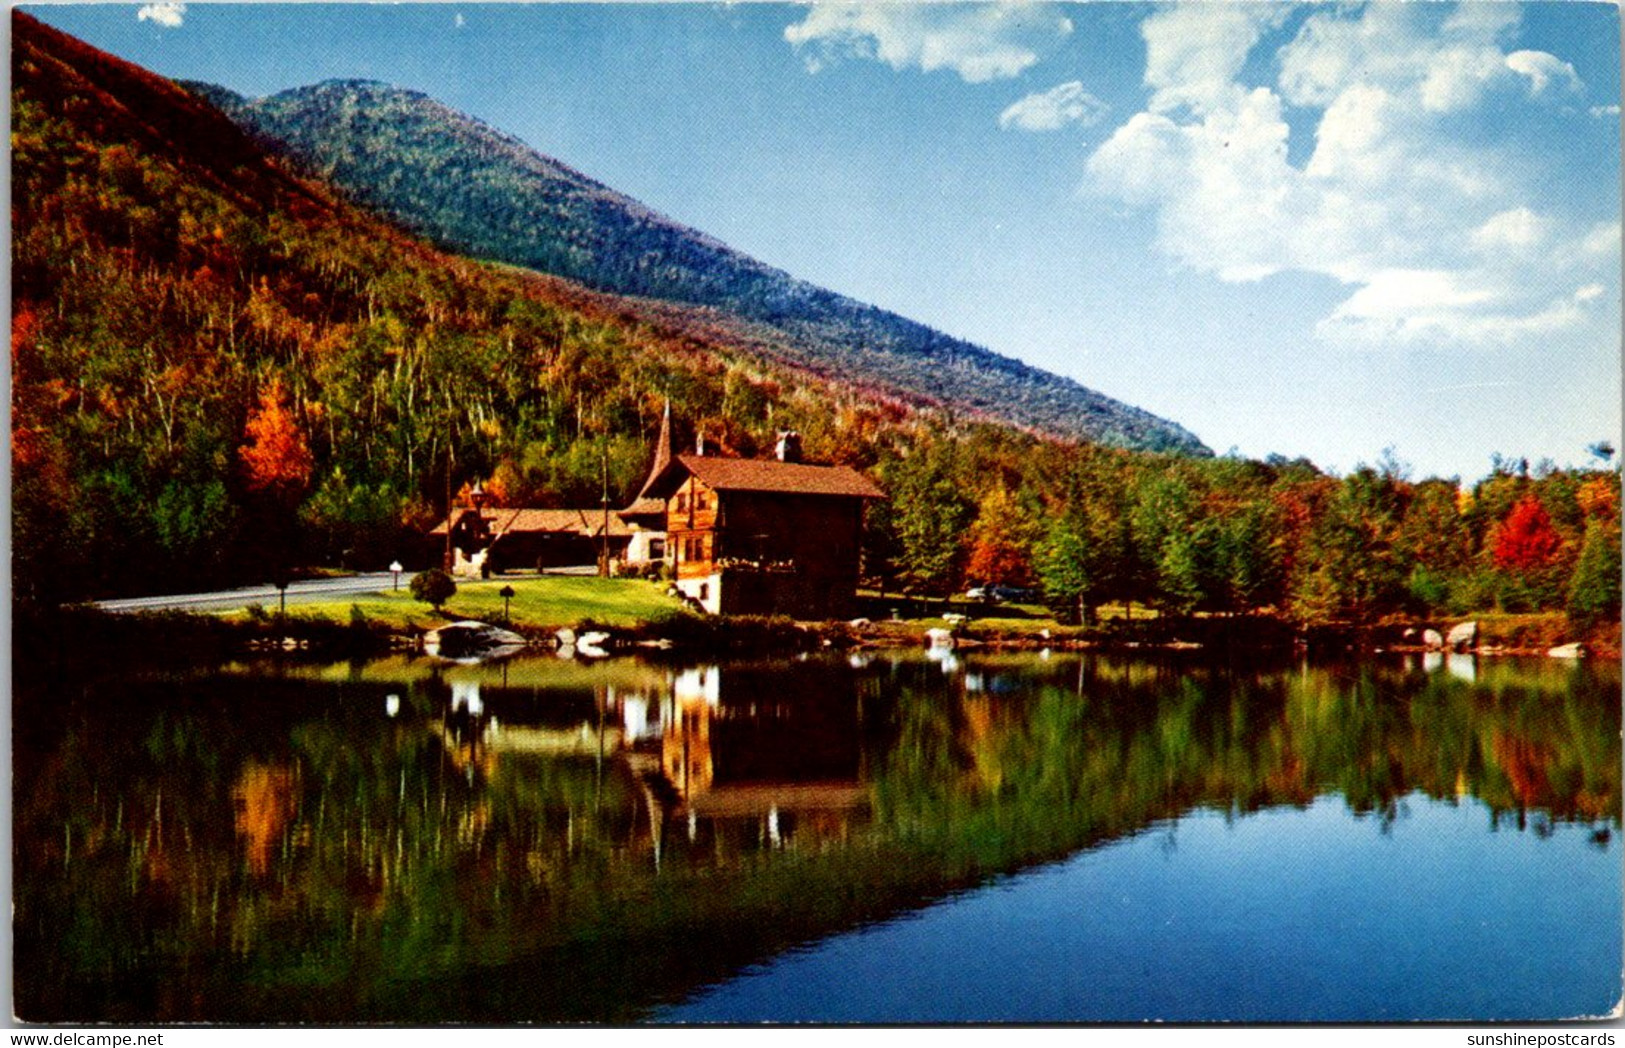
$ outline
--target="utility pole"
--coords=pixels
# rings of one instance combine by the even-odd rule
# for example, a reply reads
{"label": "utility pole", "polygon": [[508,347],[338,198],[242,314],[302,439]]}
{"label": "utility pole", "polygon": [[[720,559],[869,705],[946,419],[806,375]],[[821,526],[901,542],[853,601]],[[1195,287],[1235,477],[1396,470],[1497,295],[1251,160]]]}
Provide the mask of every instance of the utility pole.
{"label": "utility pole", "polygon": [[443,570],[450,574],[453,568],[452,539],[453,515],[452,464],[451,451],[451,446],[448,439],[447,450],[446,483],[447,520],[446,538],[443,565]]}
{"label": "utility pole", "polygon": [[608,443],[606,442],[603,449],[602,466],[602,507],[603,515],[601,535],[601,548],[599,568],[599,576],[607,578],[609,574],[609,506],[610,502],[608,488]]}

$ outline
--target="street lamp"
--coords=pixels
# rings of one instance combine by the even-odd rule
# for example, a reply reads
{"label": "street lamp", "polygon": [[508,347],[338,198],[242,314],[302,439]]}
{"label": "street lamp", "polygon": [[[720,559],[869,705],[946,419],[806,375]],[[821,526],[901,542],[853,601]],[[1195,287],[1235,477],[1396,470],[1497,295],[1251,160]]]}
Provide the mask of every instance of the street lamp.
{"label": "street lamp", "polygon": [[402,564],[397,560],[388,565],[392,575],[392,586],[393,590],[399,591],[399,575],[404,569]]}
{"label": "street lamp", "polygon": [[516,595],[514,590],[511,585],[506,585],[499,591],[499,595],[504,599],[504,620],[511,625],[511,616],[509,610],[511,599]]}

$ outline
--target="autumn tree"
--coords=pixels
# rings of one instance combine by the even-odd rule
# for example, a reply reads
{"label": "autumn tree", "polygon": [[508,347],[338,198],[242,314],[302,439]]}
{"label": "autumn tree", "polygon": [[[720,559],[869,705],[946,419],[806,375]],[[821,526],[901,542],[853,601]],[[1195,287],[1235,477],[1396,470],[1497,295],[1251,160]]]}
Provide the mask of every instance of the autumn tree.
{"label": "autumn tree", "polygon": [[981,500],[976,519],[969,532],[969,552],[964,573],[968,579],[988,585],[1029,586],[1033,581],[1030,528],[1023,509],[1002,483],[993,487]]}
{"label": "autumn tree", "polygon": [[963,493],[952,465],[952,446],[930,442],[917,446],[913,454],[899,461],[891,479],[892,517],[897,536],[898,562],[904,582],[920,592],[936,596],[947,595],[958,583],[964,532],[974,507]]}
{"label": "autumn tree", "polygon": [[1037,560],[1038,575],[1048,603],[1057,613],[1086,625],[1091,622],[1093,609],[1113,597],[1128,599],[1136,575],[1130,524],[1123,500],[1123,486],[1112,462],[1091,456],[1079,464],[1067,477],[1064,499],[1038,547]]}
{"label": "autumn tree", "polygon": [[308,486],[314,465],[314,460],[305,437],[287,403],[286,394],[280,380],[273,380],[260,394],[258,407],[250,416],[245,428],[246,441],[239,452],[247,488],[282,503],[296,502]]}
{"label": "autumn tree", "polygon": [[1404,507],[1403,481],[1389,474],[1363,466],[1345,477],[1322,511],[1296,563],[1290,599],[1293,615],[1303,622],[1362,621],[1397,607],[1402,602],[1409,565],[1398,542]]}

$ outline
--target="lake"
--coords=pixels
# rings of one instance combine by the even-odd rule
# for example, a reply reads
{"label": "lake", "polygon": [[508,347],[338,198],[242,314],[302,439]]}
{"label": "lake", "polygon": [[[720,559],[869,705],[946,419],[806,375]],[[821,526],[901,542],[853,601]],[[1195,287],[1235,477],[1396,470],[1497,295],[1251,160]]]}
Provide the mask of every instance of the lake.
{"label": "lake", "polygon": [[915,1022],[1532,1020],[1605,1014],[1622,995],[1620,667],[1616,664],[1394,655],[1361,662],[1232,664],[1169,656],[865,653],[714,664],[620,658],[586,665],[544,655],[473,667],[402,656],[362,663],[246,662],[168,672],[85,665],[63,680],[20,679],[14,693],[14,928],[17,1013],[27,1020],[86,1022]]}

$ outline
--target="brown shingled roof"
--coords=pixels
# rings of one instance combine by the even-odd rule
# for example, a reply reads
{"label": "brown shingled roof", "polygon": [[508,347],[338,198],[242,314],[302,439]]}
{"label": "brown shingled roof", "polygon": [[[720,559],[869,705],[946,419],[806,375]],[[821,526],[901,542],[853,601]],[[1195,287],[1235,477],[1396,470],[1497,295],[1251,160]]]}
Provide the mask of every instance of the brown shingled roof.
{"label": "brown shingled roof", "polygon": [[[491,533],[498,539],[505,535],[524,533],[570,533],[596,537],[603,533],[603,515],[601,509],[547,509],[517,508],[507,509],[487,508],[479,511]],[[609,536],[616,537],[631,535],[631,530],[617,512],[612,511],[609,516]],[[446,522],[442,519],[429,534],[445,534]],[[475,511],[465,508],[458,513],[459,520],[462,514]]]}
{"label": "brown shingled roof", "polygon": [[681,455],[675,461],[712,489],[722,491],[732,490],[871,498],[883,498],[884,494],[878,486],[852,468],[844,466],[819,466],[770,460],[753,460]]}
{"label": "brown shingled roof", "polygon": [[[667,505],[664,499],[649,497],[640,497],[631,504],[616,512],[626,516],[665,515]],[[651,477],[651,483],[655,478]]]}

